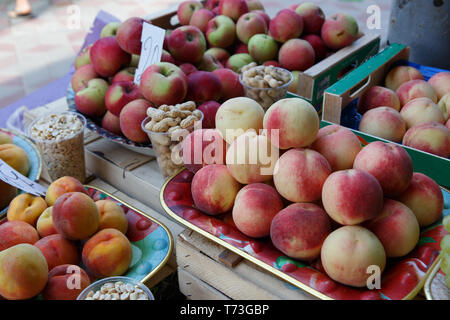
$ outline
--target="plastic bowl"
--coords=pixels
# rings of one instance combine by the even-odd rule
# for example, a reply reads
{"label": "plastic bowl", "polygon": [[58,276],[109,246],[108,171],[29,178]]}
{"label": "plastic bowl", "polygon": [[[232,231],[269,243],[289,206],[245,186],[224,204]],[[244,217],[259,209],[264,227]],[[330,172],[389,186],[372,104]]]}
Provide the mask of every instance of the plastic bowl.
{"label": "plastic bowl", "polygon": [[[273,103],[279,100],[285,98],[289,87],[293,80],[293,75],[289,70],[282,68],[278,67],[274,67],[275,69],[282,70],[286,72],[290,75],[290,80],[282,86],[271,88],[259,88],[251,86],[244,82],[242,78],[242,72],[239,76],[239,80],[243,87],[246,97],[250,98],[258,102],[262,106],[265,112]],[[256,66],[252,68],[259,67],[260,66]]]}
{"label": "plastic bowl", "polygon": [[150,301],[151,300],[155,300],[153,295],[149,288],[145,285],[137,280],[133,278],[121,276],[117,276],[113,277],[110,277],[104,278],[95,282],[94,282],[84,289],[77,298],[77,300],[85,300],[85,299],[90,291],[95,291],[93,292],[99,291],[103,284],[110,282],[116,282],[121,281],[125,284],[129,283],[140,288],[141,289],[148,295]]}

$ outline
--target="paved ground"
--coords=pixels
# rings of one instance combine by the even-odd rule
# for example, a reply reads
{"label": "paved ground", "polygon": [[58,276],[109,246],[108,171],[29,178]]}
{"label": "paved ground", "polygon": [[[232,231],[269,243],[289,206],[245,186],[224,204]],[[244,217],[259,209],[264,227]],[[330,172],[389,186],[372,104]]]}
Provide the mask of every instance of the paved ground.
{"label": "paved ground", "polygon": [[[96,15],[100,9],[108,12],[122,20],[132,16],[145,16],[155,12],[175,6],[182,1],[176,0],[30,0],[33,10],[33,15],[29,17],[12,19],[6,13],[14,8],[14,0],[0,0],[0,108],[4,107],[17,100],[35,91],[48,83],[61,77],[67,73],[76,55],[83,43],[84,38]],[[363,30],[367,31],[366,22],[368,15],[366,11],[369,6],[375,4],[381,9],[382,30],[377,30],[386,38],[391,0],[312,0],[321,6],[327,15],[339,12],[346,12],[356,17]],[[260,0],[271,17],[280,9],[299,2],[298,0]]]}

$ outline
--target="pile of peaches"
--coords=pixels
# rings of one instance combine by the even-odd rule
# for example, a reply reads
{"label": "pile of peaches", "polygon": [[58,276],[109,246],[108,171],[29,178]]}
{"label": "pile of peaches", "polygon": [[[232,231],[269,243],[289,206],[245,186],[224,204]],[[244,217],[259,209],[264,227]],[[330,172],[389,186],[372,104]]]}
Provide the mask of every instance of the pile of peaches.
{"label": "pile of peaches", "polygon": [[215,216],[232,211],[232,222],[238,230],[249,237],[265,239],[269,237],[275,247],[287,256],[298,260],[311,261],[320,258],[326,273],[334,280],[347,285],[358,287],[365,286],[369,275],[366,271],[369,266],[378,266],[382,273],[386,265],[386,259],[405,256],[414,249],[419,240],[420,228],[431,225],[441,217],[444,203],[443,195],[438,184],[426,175],[414,171],[411,156],[400,146],[393,143],[373,142],[363,147],[357,136],[350,130],[338,125],[331,125],[319,129],[319,118],[313,106],[301,98],[288,98],[277,101],[264,113],[262,107],[253,100],[243,97],[237,97],[224,102],[216,114],[216,129],[196,129],[183,142],[183,160],[187,169],[194,173],[191,190],[195,207],[207,214]]}
{"label": "pile of peaches", "polygon": [[[243,87],[239,80],[239,72],[242,67],[254,61],[260,64],[280,66],[293,72],[294,79],[298,78],[299,72],[307,69],[333,52],[351,44],[358,36],[358,25],[354,18],[345,14],[336,14],[326,19],[322,9],[315,4],[306,2],[280,11],[271,19],[264,11],[263,5],[257,0],[209,0],[205,2],[185,1],[178,6],[177,16],[181,26],[173,30],[166,30],[161,62],[147,68],[142,75],[138,86],[133,82],[141,51],[141,38],[144,19],[133,16],[122,23],[115,22],[108,24],[103,28],[99,39],[80,53],[75,62],[76,69],[71,81],[75,96],[74,102],[78,111],[95,121],[109,132],[123,136],[137,143],[149,143],[149,138],[140,126],[146,115],[146,109],[164,104],[172,105],[193,100],[204,114],[203,127],[214,128],[215,113],[222,102],[231,98],[245,95]],[[296,93],[297,81],[293,80],[291,87]]]}
{"label": "pile of peaches", "polygon": [[395,142],[399,142],[405,145],[446,158],[450,158],[450,72],[441,72],[434,74],[427,82],[419,70],[411,66],[396,66],[386,76],[384,86],[374,86],[365,91],[358,102],[357,111],[363,115],[358,130]]}
{"label": "pile of peaches", "polygon": [[[11,201],[7,213],[7,221],[0,225],[0,297],[10,300],[28,299],[41,295],[42,299],[55,300],[75,300],[81,292],[85,288],[95,279],[124,274],[130,266],[132,258],[132,248],[129,240],[125,235],[128,228],[128,221],[122,208],[112,200],[99,200],[95,202],[88,195],[86,190],[79,181],[71,177],[62,177],[50,185],[44,198],[27,194],[20,194]],[[84,268],[79,267],[82,261]]]}

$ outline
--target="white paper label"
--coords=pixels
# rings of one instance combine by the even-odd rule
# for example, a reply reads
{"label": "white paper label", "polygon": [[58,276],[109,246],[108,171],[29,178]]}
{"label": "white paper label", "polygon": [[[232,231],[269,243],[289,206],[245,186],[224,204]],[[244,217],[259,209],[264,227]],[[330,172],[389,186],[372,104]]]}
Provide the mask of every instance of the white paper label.
{"label": "white paper label", "polygon": [[135,73],[134,82],[135,84],[139,85],[142,74],[148,66],[160,62],[162,54],[163,47],[165,34],[165,30],[161,28],[154,25],[148,23],[144,23],[143,26],[141,39],[142,45],[140,57],[138,67]]}
{"label": "white paper label", "polygon": [[47,189],[43,186],[38,183],[31,180],[21,174],[12,168],[5,162],[0,158],[0,179],[8,184],[13,186],[28,193],[38,196],[40,195],[45,196]]}

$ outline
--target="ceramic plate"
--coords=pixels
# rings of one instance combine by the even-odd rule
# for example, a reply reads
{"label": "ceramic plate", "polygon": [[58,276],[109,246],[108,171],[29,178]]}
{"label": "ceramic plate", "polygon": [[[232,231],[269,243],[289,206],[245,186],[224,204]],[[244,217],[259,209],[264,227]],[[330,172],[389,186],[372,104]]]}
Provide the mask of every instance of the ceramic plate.
{"label": "ceramic plate", "polygon": [[[146,155],[154,156],[155,154],[151,147],[151,143],[144,144],[134,142],[123,136],[118,135],[111,132],[101,127],[101,118],[94,119],[88,117],[84,115],[87,121],[86,126],[89,130],[96,133],[102,137],[109,140],[117,143],[135,152],[140,153]],[[71,86],[69,85],[66,96],[67,101],[69,108],[69,110],[74,112],[79,113],[75,106],[74,100],[75,94]]]}
{"label": "ceramic plate", "polygon": [[[27,154],[30,161],[30,171],[28,175],[28,178],[33,181],[38,181],[40,177],[42,169],[42,160],[39,151],[36,146],[31,140],[24,136],[16,132],[1,128],[0,127],[0,132],[8,134],[12,139],[14,144],[22,148]],[[0,215],[0,219],[6,214],[7,208],[1,208]]]}
{"label": "ceramic plate", "polygon": [[[420,239],[415,249],[407,256],[397,259],[388,259],[387,265],[382,275],[380,289],[370,290],[366,288],[356,288],[340,284],[328,277],[324,271],[319,259],[311,263],[307,263],[287,257],[272,245],[269,237],[261,239],[250,238],[243,234],[234,226],[230,212],[217,216],[210,216],[195,208],[191,194],[191,182],[194,174],[185,169],[167,180],[161,190],[160,197],[161,203],[166,212],[177,221],[230,250],[301,289],[320,299],[371,300],[412,299],[422,288],[426,279],[435,263],[440,252],[440,241],[445,236],[446,232],[442,225],[442,219],[430,227],[422,229]],[[443,189],[447,209],[450,203],[450,194]]]}

